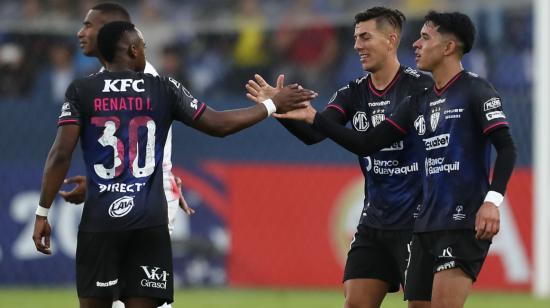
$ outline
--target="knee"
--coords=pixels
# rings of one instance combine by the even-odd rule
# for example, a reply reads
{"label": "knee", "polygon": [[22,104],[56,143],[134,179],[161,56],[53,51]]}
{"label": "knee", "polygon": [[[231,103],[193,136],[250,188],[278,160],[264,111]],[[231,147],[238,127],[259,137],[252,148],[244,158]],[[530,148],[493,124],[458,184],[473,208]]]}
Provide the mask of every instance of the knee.
{"label": "knee", "polygon": [[431,302],[427,301],[409,301],[408,306],[408,308],[430,308],[431,306]]}
{"label": "knee", "polygon": [[379,306],[375,305],[367,300],[363,299],[359,297],[350,296],[346,296],[344,308],[379,308]]}

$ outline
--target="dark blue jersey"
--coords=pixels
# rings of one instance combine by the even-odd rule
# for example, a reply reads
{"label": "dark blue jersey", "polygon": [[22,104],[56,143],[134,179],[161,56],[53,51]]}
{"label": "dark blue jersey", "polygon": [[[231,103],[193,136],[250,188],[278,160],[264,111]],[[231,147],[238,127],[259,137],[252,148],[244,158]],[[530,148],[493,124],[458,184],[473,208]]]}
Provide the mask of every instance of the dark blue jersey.
{"label": "dark blue jersey", "polygon": [[413,131],[417,136],[416,141],[423,147],[425,155],[424,162],[425,175],[423,204],[415,224],[415,232],[455,229],[474,229],[476,214],[488,191],[489,183],[491,145],[487,134],[495,129],[508,126],[499,95],[489,82],[470,72],[463,71],[457,75],[441,90],[433,86],[420,95],[412,97],[409,104],[403,106],[390,118],[398,128]]}
{"label": "dark blue jersey", "polygon": [[206,106],[195,99],[186,89],[173,79],[128,71],[122,72],[110,72],[104,71],[82,79],[77,79],[68,87],[58,124],[77,124],[81,126],[80,140],[87,172],[87,194],[79,229],[85,231],[109,231],[126,230],[167,224],[167,207],[163,187],[163,175],[162,171],[163,151],[170,125],[174,119],[191,126],[201,115]]}
{"label": "dark blue jersey", "polygon": [[[368,157],[358,157],[361,168],[365,177],[365,203],[360,223],[380,229],[412,229],[413,225],[415,212],[421,203],[422,187],[421,177],[422,165],[422,150],[415,148],[414,136],[408,136],[404,139]],[[393,113],[405,97],[422,91],[431,86],[433,82],[431,78],[408,67],[401,67],[391,83],[384,90],[377,90],[372,83],[369,75],[357,80],[353,81],[335,93],[327,107],[335,109],[343,113],[355,131],[366,132],[380,123],[389,115]]]}

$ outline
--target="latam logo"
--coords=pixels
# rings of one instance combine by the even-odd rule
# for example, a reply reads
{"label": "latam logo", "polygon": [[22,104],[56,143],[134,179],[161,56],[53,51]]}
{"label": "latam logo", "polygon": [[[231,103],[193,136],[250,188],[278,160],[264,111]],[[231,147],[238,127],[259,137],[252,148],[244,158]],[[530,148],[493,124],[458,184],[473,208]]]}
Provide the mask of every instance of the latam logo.
{"label": "latam logo", "polygon": [[131,87],[133,91],[138,92],[143,92],[146,90],[143,88],[144,82],[143,78],[139,80],[127,79],[116,79],[112,80],[107,78],[104,82],[104,87],[102,92],[126,92],[129,87]]}
{"label": "latam logo", "polygon": [[167,285],[167,279],[170,274],[166,271],[159,272],[160,268],[158,267],[141,266],[147,278],[141,279],[141,286],[145,287],[161,289],[166,289]]}
{"label": "latam logo", "polygon": [[501,102],[499,98],[497,97],[493,97],[486,101],[483,105],[484,111],[492,110],[501,107]]}
{"label": "latam logo", "polygon": [[450,139],[450,134],[442,134],[440,135],[425,139],[422,140],[424,141],[426,150],[428,151],[440,148],[448,147]]}
{"label": "latam logo", "polygon": [[116,218],[122,217],[126,215],[131,211],[134,206],[134,196],[125,196],[120,198],[113,201],[109,208],[108,212],[111,217]]}

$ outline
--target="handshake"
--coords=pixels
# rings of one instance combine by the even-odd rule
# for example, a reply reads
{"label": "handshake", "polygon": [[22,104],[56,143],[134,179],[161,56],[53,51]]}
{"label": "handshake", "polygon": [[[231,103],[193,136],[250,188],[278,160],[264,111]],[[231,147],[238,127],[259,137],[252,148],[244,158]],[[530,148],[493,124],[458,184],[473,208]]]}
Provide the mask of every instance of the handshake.
{"label": "handshake", "polygon": [[295,84],[284,86],[284,75],[278,75],[276,88],[270,85],[260,75],[256,74],[254,80],[249,80],[246,86],[248,93],[246,94],[247,98],[257,104],[264,104],[268,110],[268,114],[278,119],[288,119],[307,122],[305,123],[312,124],[317,111],[311,106],[310,101],[318,96],[316,92],[302,88],[299,84]]}

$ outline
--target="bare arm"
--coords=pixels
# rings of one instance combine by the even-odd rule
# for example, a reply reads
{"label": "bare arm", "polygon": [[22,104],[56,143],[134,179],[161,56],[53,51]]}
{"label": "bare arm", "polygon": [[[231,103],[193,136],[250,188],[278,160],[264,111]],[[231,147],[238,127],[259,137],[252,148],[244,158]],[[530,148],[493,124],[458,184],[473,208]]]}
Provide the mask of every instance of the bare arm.
{"label": "bare arm", "polygon": [[[196,128],[212,136],[223,137],[234,133],[251,126],[264,119],[269,115],[266,108],[262,103],[254,106],[246,108],[223,111],[219,111],[209,108],[205,110],[195,125]],[[284,88],[272,98],[278,112],[284,112],[295,109],[304,107],[304,101],[310,100],[316,97],[316,93],[312,91],[304,89],[299,89],[297,85],[292,85]]]}
{"label": "bare arm", "polygon": [[[72,154],[79,138],[80,130],[80,126],[76,125],[65,125],[59,127],[56,138],[49,153],[45,164],[40,199],[40,207],[50,208],[53,201],[57,193],[63,182],[71,163]],[[33,236],[33,240],[38,251],[47,254],[51,254],[49,240],[51,229],[47,221],[47,217],[36,215]]]}

